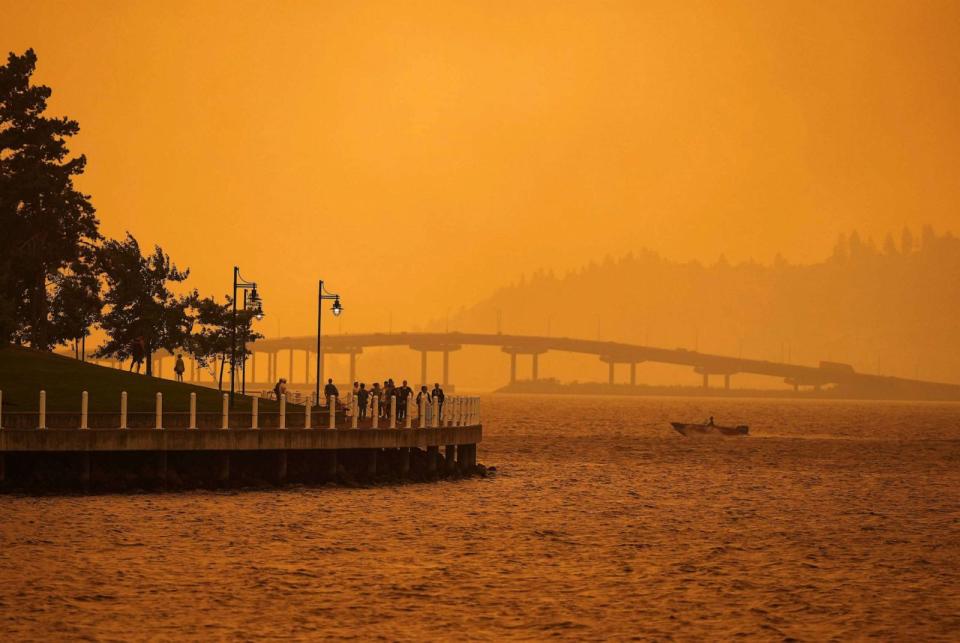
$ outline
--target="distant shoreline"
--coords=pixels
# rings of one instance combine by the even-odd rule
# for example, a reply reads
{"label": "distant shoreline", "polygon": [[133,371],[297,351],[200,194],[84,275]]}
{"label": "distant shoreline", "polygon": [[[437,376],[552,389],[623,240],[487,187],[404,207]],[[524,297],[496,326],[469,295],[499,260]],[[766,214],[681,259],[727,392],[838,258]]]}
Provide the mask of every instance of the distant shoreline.
{"label": "distant shoreline", "polygon": [[818,391],[810,389],[798,391],[788,390],[737,388],[725,389],[721,387],[705,388],[699,386],[610,384],[598,382],[568,382],[564,383],[554,380],[529,381],[525,380],[506,385],[493,391],[498,394],[545,394],[592,395],[596,396],[609,395],[645,397],[651,396],[705,397],[728,398],[768,398],[824,400],[862,400],[931,401],[954,402],[960,401],[956,399],[904,397],[878,397],[847,391],[837,387],[826,387]]}

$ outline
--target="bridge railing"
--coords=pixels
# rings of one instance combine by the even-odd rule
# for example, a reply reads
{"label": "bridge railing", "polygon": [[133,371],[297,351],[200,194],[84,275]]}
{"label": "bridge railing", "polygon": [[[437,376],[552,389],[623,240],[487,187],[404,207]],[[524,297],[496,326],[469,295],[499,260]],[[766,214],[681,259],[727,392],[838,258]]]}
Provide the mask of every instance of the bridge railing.
{"label": "bridge railing", "polygon": [[350,396],[342,402],[333,396],[325,406],[308,405],[287,410],[287,396],[281,396],[279,410],[261,413],[257,397],[252,398],[252,408],[248,413],[229,410],[229,395],[222,395],[222,409],[218,412],[197,412],[196,393],[191,393],[189,410],[165,410],[161,392],[156,394],[154,412],[128,412],[127,392],[121,393],[118,412],[89,412],[89,394],[83,391],[78,411],[47,412],[46,391],[40,391],[37,412],[4,413],[2,391],[0,391],[0,429],[148,429],[283,429],[292,428],[315,429],[399,429],[473,426],[481,424],[480,397],[448,396],[442,401],[435,397],[421,397],[419,404],[412,395],[402,404],[395,395],[383,400],[371,395],[362,406],[357,396]]}

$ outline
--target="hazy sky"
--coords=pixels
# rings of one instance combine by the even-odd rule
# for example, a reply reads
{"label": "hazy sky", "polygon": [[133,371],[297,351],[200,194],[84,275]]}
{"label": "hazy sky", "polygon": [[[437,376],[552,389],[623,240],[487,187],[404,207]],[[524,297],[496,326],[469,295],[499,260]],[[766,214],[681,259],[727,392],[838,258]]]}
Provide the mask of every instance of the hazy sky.
{"label": "hazy sky", "polygon": [[261,284],[268,311],[267,334],[307,333],[314,327],[315,281],[322,276],[345,297],[344,331],[384,328],[392,310],[395,331],[472,302],[524,272],[547,266],[559,271],[645,246],[672,258],[769,259],[779,250],[791,261],[812,261],[828,255],[838,233],[854,228],[876,236],[929,222],[939,229],[957,229],[960,191],[960,3],[952,2],[427,2],[60,2],[1,0],[0,43],[5,51],[34,47],[39,57],[38,80],[54,87],[53,112],[79,119],[83,131],[71,147],[90,159],[81,187],[91,193],[107,234],[120,235],[129,228],[145,243],[159,243],[194,274],[193,284],[207,292],[226,293],[234,264]]}

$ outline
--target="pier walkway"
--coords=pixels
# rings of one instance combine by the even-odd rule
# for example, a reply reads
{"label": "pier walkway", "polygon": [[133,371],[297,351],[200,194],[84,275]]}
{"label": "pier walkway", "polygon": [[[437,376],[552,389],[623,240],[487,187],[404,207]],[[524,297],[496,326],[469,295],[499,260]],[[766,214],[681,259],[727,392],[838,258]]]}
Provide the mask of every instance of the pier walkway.
{"label": "pier walkway", "polygon": [[369,482],[380,480],[422,480],[470,474],[478,470],[476,456],[482,436],[478,398],[448,397],[441,416],[426,405],[398,423],[395,404],[385,418],[359,418],[356,408],[315,408],[308,414],[301,410],[266,413],[230,413],[225,407],[224,413],[164,412],[159,396],[156,413],[86,413],[46,413],[42,396],[38,412],[0,414],[0,489],[94,489],[214,487],[288,483]]}

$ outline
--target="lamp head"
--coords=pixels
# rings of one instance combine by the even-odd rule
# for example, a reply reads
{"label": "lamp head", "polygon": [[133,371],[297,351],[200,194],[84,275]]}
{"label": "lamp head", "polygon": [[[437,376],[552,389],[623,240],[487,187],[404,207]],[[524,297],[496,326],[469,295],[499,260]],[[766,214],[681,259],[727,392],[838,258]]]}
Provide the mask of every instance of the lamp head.
{"label": "lamp head", "polygon": [[342,313],[343,309],[341,305],[338,297],[336,297],[333,304],[331,309],[334,315],[334,316],[338,316]]}

